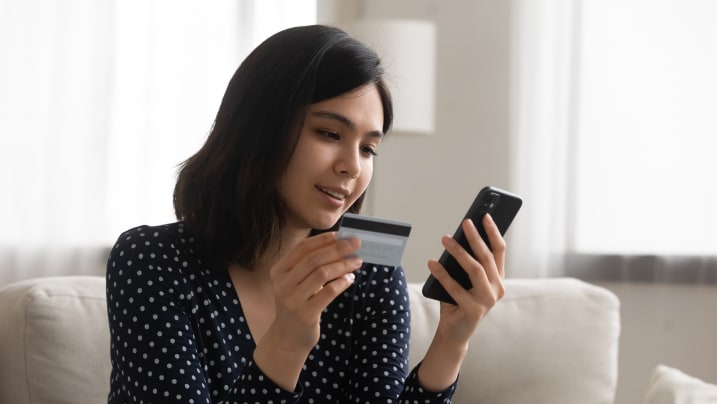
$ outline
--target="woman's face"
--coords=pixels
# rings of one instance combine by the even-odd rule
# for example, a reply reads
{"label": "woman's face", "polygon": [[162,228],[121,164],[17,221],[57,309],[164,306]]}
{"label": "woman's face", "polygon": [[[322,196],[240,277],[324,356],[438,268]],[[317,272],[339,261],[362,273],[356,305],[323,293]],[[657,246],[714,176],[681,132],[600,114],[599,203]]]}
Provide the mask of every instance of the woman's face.
{"label": "woman's face", "polygon": [[380,96],[375,85],[371,84],[356,89],[336,97],[309,105],[298,143],[278,186],[280,196],[287,209],[286,216],[288,226],[297,229],[327,229],[334,225],[338,220],[366,190],[372,176],[374,155],[383,137],[383,110]]}

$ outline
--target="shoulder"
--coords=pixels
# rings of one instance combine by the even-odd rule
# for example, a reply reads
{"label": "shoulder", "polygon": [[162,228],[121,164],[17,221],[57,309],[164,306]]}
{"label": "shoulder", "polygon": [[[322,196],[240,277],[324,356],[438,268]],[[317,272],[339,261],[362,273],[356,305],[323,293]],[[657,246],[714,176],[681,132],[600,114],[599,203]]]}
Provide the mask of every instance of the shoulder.
{"label": "shoulder", "polygon": [[196,244],[194,236],[188,232],[182,222],[176,222],[155,226],[141,225],[125,231],[119,236],[111,251],[110,256],[139,255],[143,258],[154,258],[158,256],[166,258],[167,254],[174,255],[194,255],[196,248]]}
{"label": "shoulder", "polygon": [[108,274],[113,273],[121,274],[123,269],[128,273],[133,273],[138,270],[148,270],[156,272],[183,274],[205,266],[204,259],[197,249],[194,236],[189,233],[182,222],[173,223],[156,226],[141,225],[125,231],[120,235],[110,252],[107,265]]}
{"label": "shoulder", "polygon": [[114,249],[128,248],[132,249],[153,246],[162,248],[173,244],[178,245],[182,245],[194,242],[194,237],[186,232],[183,222],[176,222],[155,226],[141,225],[125,231],[119,236],[114,246]]}

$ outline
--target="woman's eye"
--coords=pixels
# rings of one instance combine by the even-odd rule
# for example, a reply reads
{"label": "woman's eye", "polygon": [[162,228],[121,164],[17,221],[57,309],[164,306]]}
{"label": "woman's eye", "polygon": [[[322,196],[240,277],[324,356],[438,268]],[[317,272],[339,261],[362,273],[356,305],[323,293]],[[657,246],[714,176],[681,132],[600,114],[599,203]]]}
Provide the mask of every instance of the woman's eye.
{"label": "woman's eye", "polygon": [[368,156],[378,156],[374,147],[370,146],[366,146],[362,147],[362,153],[363,153]]}
{"label": "woman's eye", "polygon": [[339,139],[339,137],[338,133],[322,130],[320,130],[318,131],[320,135],[330,139],[337,140]]}
{"label": "woman's eye", "polygon": [[[334,132],[327,130],[317,129],[316,131],[318,135],[331,141],[341,141],[342,137],[338,132]],[[369,157],[373,157],[378,155],[376,151],[376,146],[372,144],[360,146],[360,152],[365,156]]]}

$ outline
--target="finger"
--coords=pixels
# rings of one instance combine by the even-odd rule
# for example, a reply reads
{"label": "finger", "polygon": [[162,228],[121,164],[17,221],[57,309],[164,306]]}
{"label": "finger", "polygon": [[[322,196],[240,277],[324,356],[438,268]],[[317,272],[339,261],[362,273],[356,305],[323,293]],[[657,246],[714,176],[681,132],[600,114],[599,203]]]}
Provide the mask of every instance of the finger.
{"label": "finger", "polygon": [[318,279],[324,281],[319,286],[347,272],[341,270],[343,266],[330,265],[335,263],[344,264],[356,264],[353,269],[359,268],[362,263],[353,254],[360,248],[361,240],[355,237],[350,238],[337,240],[333,243],[327,245],[312,251],[307,254],[296,264],[292,274],[298,283],[304,282],[310,277],[317,279],[316,274],[318,273]]}
{"label": "finger", "polygon": [[462,228],[476,259],[481,265],[489,280],[490,279],[495,279],[501,275],[497,269],[493,254],[491,250],[480,235],[474,223],[471,219],[467,219],[462,224]]}
{"label": "finger", "polygon": [[274,267],[276,272],[283,272],[288,271],[295,267],[300,260],[310,253],[316,250],[336,242],[337,232],[327,232],[315,236],[309,237],[303,240],[282,259],[282,262]]}
{"label": "finger", "polygon": [[355,276],[353,272],[349,272],[338,277],[327,283],[309,298],[309,304],[314,311],[321,312],[338,296],[350,287],[355,282]]}
{"label": "finger", "polygon": [[501,278],[505,278],[505,266],[506,244],[504,239],[500,233],[498,227],[490,214],[486,214],[483,218],[483,224],[491,246],[492,254]]}
{"label": "finger", "polygon": [[306,278],[300,282],[300,286],[305,287],[313,293],[325,287],[334,281],[348,274],[352,273],[361,267],[363,263],[363,259],[353,256],[348,257],[344,257],[336,261],[318,267],[311,271]]}
{"label": "finger", "polygon": [[[484,266],[465,249],[453,238],[449,236],[444,236],[442,239],[443,246],[450,255],[454,257],[463,270],[467,273],[474,289],[481,291],[485,289],[489,282]],[[464,234],[467,228],[464,221]],[[469,239],[472,238],[469,234],[466,234]]]}
{"label": "finger", "polygon": [[336,240],[336,234],[326,233],[303,240],[278,263],[272,268],[271,275],[275,290],[286,299],[297,303],[304,302],[327,282],[331,279],[341,275],[347,271],[328,271],[321,269],[324,273],[323,280],[319,279],[312,283],[302,285],[303,281],[318,267],[338,261],[346,255],[350,255],[361,244],[359,239]]}
{"label": "finger", "polygon": [[455,301],[458,296],[464,289],[458,282],[454,280],[441,264],[436,260],[433,259],[429,260],[427,265],[431,273],[434,277],[449,295]]}
{"label": "finger", "polygon": [[428,267],[431,273],[452,299],[460,306],[465,306],[467,301],[466,301],[470,296],[469,292],[464,289],[463,286],[454,279],[450,275],[442,264],[436,260],[432,259],[428,261]]}

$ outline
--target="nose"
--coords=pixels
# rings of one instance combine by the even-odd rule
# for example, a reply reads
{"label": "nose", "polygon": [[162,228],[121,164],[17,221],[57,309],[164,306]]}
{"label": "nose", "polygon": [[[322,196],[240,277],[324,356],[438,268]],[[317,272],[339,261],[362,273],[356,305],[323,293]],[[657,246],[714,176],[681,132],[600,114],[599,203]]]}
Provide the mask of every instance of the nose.
{"label": "nose", "polygon": [[358,150],[344,150],[338,157],[336,162],[335,167],[336,172],[343,176],[345,176],[353,179],[358,178],[361,172],[361,158],[360,154]]}

